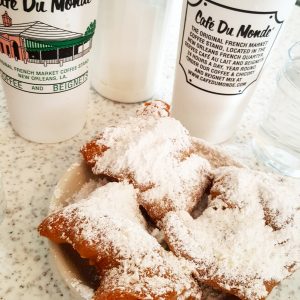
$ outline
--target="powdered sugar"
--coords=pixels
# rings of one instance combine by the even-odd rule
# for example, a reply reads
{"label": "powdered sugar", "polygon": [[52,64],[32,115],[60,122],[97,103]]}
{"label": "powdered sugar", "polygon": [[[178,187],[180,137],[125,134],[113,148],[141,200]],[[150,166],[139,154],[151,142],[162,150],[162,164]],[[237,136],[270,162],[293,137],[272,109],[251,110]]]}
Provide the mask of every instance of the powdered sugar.
{"label": "powdered sugar", "polygon": [[142,116],[146,117],[153,116],[158,118],[161,117],[168,117],[169,115],[170,106],[164,102],[162,101],[157,100],[155,101],[154,101],[146,103],[140,107],[137,111],[137,116]]}
{"label": "powdered sugar", "polygon": [[[127,236],[137,236],[143,231],[146,224],[140,212],[136,198],[136,191],[132,185],[124,183],[110,183],[93,191],[86,199],[83,199],[76,203],[68,206],[62,210],[59,214],[65,220],[74,226],[74,230],[76,229],[75,239],[72,243],[75,247],[76,241],[84,240],[91,244],[97,244],[99,236],[106,237],[106,239],[116,239],[116,248],[120,251],[124,248],[128,248],[127,240]],[[137,246],[133,243],[132,248],[140,246],[142,248],[147,246],[141,243]],[[117,245],[118,241],[121,245]],[[99,244],[99,247],[104,246]]]}
{"label": "powdered sugar", "polygon": [[162,169],[166,163],[162,160],[167,157],[171,158],[175,158],[180,155],[180,152],[186,150],[191,146],[190,139],[186,131],[176,119],[166,118],[157,119],[152,116],[147,118],[132,118],[116,127],[108,127],[104,129],[99,140],[99,144],[103,144],[110,148],[102,156],[98,158],[98,162],[93,170],[97,174],[105,172],[106,169],[115,174],[124,174],[131,170],[133,171],[135,180],[141,184],[147,186],[153,183],[157,177],[161,178],[165,176]]}
{"label": "powdered sugar", "polygon": [[176,258],[173,253],[169,253],[160,246],[156,239],[146,231],[144,221],[138,207],[136,199],[136,190],[128,183],[123,182],[119,183],[109,183],[102,187],[98,188],[87,197],[74,204],[69,205],[60,211],[55,213],[47,218],[44,225],[51,232],[56,232],[61,240],[71,244],[82,255],[103,268],[102,270],[103,276],[99,290],[108,285],[112,289],[121,287],[123,291],[133,291],[133,293],[145,293],[153,298],[168,293],[174,293],[174,297],[186,293],[199,294],[200,289],[192,277],[193,266],[184,260]]}
{"label": "powdered sugar", "polygon": [[[197,299],[201,299],[200,288],[191,277],[191,273],[196,269],[198,279],[209,284],[215,282],[218,287],[236,293],[242,298],[254,300],[265,297],[268,293],[265,283],[277,283],[290,274],[300,263],[299,231],[300,227],[299,204],[299,192],[288,180],[244,169],[230,168],[221,168],[212,172],[211,169],[229,165],[244,167],[224,153],[218,147],[212,146],[201,140],[190,137],[182,125],[174,119],[168,117],[168,109],[161,103],[144,107],[137,116],[124,121],[117,127],[108,127],[100,134],[97,144],[106,147],[92,148],[90,154],[99,151],[95,158],[94,174],[106,175],[117,178],[121,183],[102,183],[106,186],[100,187],[97,181],[90,181],[66,204],[75,203],[65,208],[49,221],[48,230],[59,230],[61,240],[70,243],[78,251],[86,249],[92,262],[99,264],[103,277],[98,293],[120,290],[136,294],[143,299],[159,298],[166,293],[174,293],[174,299],[188,299],[189,293]],[[161,219],[168,211],[184,211],[168,214],[163,223],[170,247],[177,255],[187,257],[193,264],[175,257],[172,252],[165,251],[157,241],[164,243],[162,233],[155,229],[151,235],[147,230],[147,225],[139,209],[139,204],[143,205],[151,217],[156,221]],[[197,220],[193,220],[189,213],[210,183],[213,174],[215,179],[211,197],[208,201],[208,208],[199,207]],[[102,268],[102,261],[113,259],[113,263]],[[54,224],[59,218],[65,222]],[[56,196],[61,197],[60,190]]]}
{"label": "powdered sugar", "polygon": [[142,299],[165,299],[163,295],[170,294],[174,295],[174,299],[187,299],[190,295],[196,298],[192,299],[201,299],[201,292],[196,283],[191,276],[192,270],[192,266],[182,259],[178,259],[171,253],[164,251],[159,251],[155,252],[149,252],[142,256],[135,256],[128,260],[124,261],[117,267],[109,270],[105,275],[101,284],[98,292],[102,293],[105,291],[114,292],[120,290],[136,296]]}
{"label": "powdered sugar", "polygon": [[[118,217],[127,218],[134,222],[139,223],[145,223],[142,217],[136,200],[137,196],[137,192],[132,185],[125,182],[117,183],[112,182],[98,188],[88,195],[88,197],[77,202],[74,206],[81,210],[89,216],[94,217],[93,213],[96,215],[95,218],[106,215],[112,217]],[[73,209],[74,207],[70,208]]]}
{"label": "powdered sugar", "polygon": [[[275,229],[280,229],[284,227],[288,223],[297,221],[295,219],[297,213],[299,219],[300,215],[299,211],[297,212],[300,208],[300,187],[296,185],[296,182],[286,177],[280,177],[275,175],[271,177],[266,174],[260,176],[261,182],[259,185],[259,191],[260,195],[261,203],[269,215],[271,226]],[[276,178],[273,181],[272,177]],[[273,187],[276,185],[276,188]],[[272,189],[270,188],[272,185]]]}
{"label": "powdered sugar", "polygon": [[152,202],[156,200],[160,201],[160,205],[163,205],[163,199],[171,200],[165,205],[171,209],[182,209],[186,210],[195,204],[197,194],[201,195],[204,191],[208,183],[208,175],[210,168],[209,162],[205,159],[198,155],[189,154],[192,146],[191,139],[186,130],[177,120],[168,117],[160,118],[149,116],[146,118],[132,118],[124,122],[117,127],[108,127],[100,134],[101,138],[96,142],[100,145],[104,145],[109,148],[96,158],[96,164],[93,169],[94,174],[107,174],[116,178],[132,180],[135,186],[139,187],[143,192],[142,197],[145,202]]}
{"label": "powdered sugar", "polygon": [[242,167],[247,168],[244,164],[237,160],[235,156],[235,159],[232,158],[234,157],[227,153],[224,147],[217,145],[213,145],[199,138],[192,137],[193,148],[193,152],[196,154],[200,155],[205,158],[209,161],[212,167],[217,168],[225,166],[231,166]]}
{"label": "powdered sugar", "polygon": [[[300,240],[299,236],[300,228],[299,194],[292,190],[290,185],[268,175],[243,169],[231,168],[221,168],[215,172],[215,184],[212,189],[212,193],[217,198],[210,199],[209,206],[197,220],[193,220],[191,216],[185,212],[171,213],[165,218],[165,228],[170,246],[177,254],[187,256],[197,264],[200,280],[211,280],[216,281],[218,286],[228,290],[237,290],[240,297],[253,300],[262,298],[268,295],[265,285],[266,282],[279,282],[290,275],[290,271],[300,266]],[[280,225],[280,230],[274,228],[268,223],[266,214],[274,210],[277,214],[271,214],[273,222]],[[282,203],[291,202],[285,206]]]}

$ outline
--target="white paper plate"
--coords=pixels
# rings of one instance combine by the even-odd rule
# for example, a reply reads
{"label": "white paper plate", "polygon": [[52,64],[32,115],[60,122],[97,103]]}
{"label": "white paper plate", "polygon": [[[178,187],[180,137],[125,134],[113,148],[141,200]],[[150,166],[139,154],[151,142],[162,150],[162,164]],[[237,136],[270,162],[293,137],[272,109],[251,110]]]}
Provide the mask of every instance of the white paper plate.
{"label": "white paper plate", "polygon": [[[82,300],[90,300],[94,293],[93,289],[87,285],[86,279],[82,275],[76,264],[76,262],[66,247],[50,242],[50,251],[53,264],[72,292],[73,298],[71,299]],[[94,177],[83,162],[81,164],[77,163],[73,164],[65,173],[58,183],[54,191],[50,204],[49,213],[50,213],[65,206],[74,195],[80,191],[84,184],[88,183]]]}

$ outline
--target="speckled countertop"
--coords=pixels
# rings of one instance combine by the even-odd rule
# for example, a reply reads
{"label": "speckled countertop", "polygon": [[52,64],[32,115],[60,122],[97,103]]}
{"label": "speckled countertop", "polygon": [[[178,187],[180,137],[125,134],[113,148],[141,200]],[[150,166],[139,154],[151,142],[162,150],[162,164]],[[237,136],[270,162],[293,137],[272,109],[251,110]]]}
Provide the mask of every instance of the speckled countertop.
{"label": "speckled countertop", "polygon": [[[0,226],[0,300],[48,300],[71,299],[69,290],[57,275],[53,273],[49,258],[47,242],[38,236],[36,229],[41,220],[46,216],[51,195],[56,183],[70,165],[79,159],[78,150],[85,141],[94,136],[97,131],[106,125],[118,122],[118,120],[134,113],[137,105],[127,105],[115,103],[104,99],[92,91],[88,119],[84,130],[76,137],[60,144],[46,145],[31,143],[24,140],[15,134],[10,125],[4,96],[0,88],[0,169],[3,175],[3,181],[7,196],[7,209],[4,222]],[[225,147],[243,160],[249,165],[256,168],[264,168],[261,164],[256,161],[251,149],[251,139],[270,99],[275,83],[276,72],[282,64],[288,47],[294,42],[300,39],[300,9],[296,6],[291,17],[268,65],[265,69],[255,94],[234,137]],[[179,12],[178,4],[174,9],[168,39],[164,69],[157,95],[170,101],[170,96],[174,70]],[[274,291],[271,300],[300,300],[300,271]]]}

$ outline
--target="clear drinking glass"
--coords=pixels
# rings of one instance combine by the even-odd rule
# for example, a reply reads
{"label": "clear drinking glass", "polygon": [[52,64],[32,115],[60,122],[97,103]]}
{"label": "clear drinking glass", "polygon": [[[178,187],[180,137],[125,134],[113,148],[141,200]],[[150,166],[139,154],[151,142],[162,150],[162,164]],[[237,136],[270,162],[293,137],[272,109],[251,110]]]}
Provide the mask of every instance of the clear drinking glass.
{"label": "clear drinking glass", "polygon": [[285,175],[300,178],[300,42],[297,42],[289,49],[287,62],[278,75],[277,82],[277,88],[274,93],[272,102],[268,114],[261,124],[255,137],[254,142],[254,148],[259,158],[263,160],[268,165],[276,169]]}

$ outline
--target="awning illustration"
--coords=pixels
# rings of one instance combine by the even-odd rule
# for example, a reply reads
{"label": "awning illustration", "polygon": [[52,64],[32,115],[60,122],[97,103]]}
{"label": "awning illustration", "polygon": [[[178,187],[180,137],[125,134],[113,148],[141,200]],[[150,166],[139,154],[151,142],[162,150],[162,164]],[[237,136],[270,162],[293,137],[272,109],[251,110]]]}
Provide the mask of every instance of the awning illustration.
{"label": "awning illustration", "polygon": [[5,54],[17,60],[22,60],[25,62],[49,64],[48,63],[62,63],[79,58],[86,54],[90,50],[92,43],[92,39],[95,32],[96,25],[96,21],[91,22],[84,33],[79,33],[64,29],[59,28],[39,21],[33,22],[14,24],[6,12],[2,17],[3,21],[3,25],[0,25],[0,52]]}

